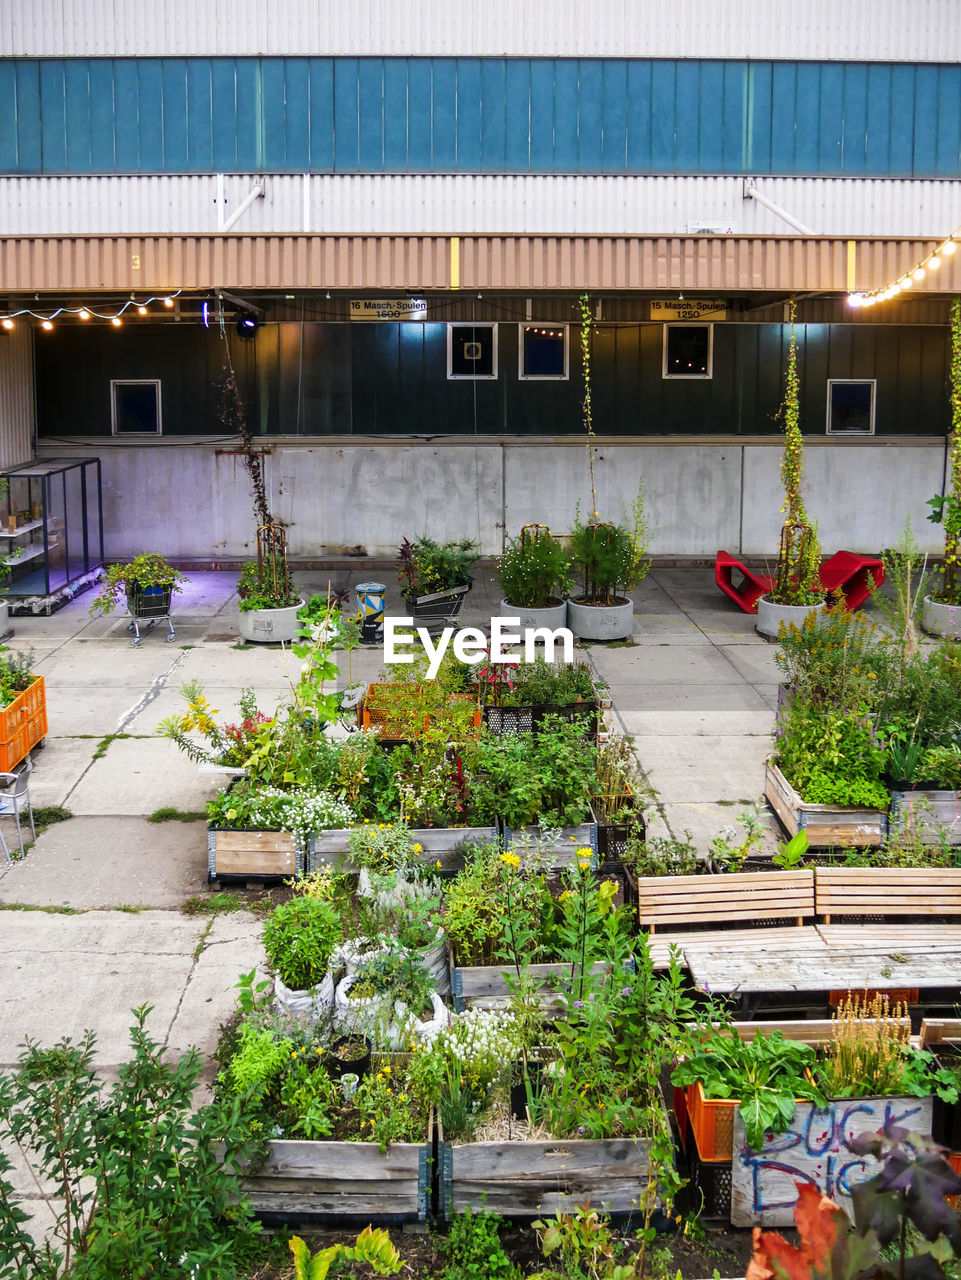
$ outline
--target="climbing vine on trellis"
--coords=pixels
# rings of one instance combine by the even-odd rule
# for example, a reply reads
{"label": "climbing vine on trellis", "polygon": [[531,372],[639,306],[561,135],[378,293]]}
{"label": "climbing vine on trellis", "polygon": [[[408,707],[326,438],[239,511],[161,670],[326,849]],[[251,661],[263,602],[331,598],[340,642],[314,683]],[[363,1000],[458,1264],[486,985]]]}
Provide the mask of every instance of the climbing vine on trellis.
{"label": "climbing vine on trellis", "polygon": [[589,295],[585,293],[580,295],[579,302],[581,320],[580,333],[584,393],[582,403],[582,415],[587,438],[586,445],[588,454],[591,488],[591,520],[596,522],[599,518],[596,488],[595,463],[595,452],[592,407],[592,368],[591,363],[593,322]]}

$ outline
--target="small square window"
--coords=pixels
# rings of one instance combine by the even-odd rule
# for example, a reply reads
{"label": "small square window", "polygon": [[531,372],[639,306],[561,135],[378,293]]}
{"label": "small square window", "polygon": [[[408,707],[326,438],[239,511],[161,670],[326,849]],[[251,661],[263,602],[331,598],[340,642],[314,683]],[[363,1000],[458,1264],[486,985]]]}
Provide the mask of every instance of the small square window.
{"label": "small square window", "polygon": [[449,324],[447,329],[448,349],[448,379],[493,380],[497,378],[497,331],[495,325]]}
{"label": "small square window", "polygon": [[876,380],[853,380],[829,379],[827,383],[827,434],[873,434],[875,429]]}
{"label": "small square window", "polygon": [[162,434],[161,401],[161,384],[159,380],[137,381],[111,380],[111,406],[112,434],[118,435]]}
{"label": "small square window", "polygon": [[523,380],[564,380],[568,378],[568,326],[562,325],[538,324],[519,324],[519,378]]}
{"label": "small square window", "polygon": [[713,325],[683,324],[665,324],[664,329],[662,378],[685,378],[710,379],[713,373]]}

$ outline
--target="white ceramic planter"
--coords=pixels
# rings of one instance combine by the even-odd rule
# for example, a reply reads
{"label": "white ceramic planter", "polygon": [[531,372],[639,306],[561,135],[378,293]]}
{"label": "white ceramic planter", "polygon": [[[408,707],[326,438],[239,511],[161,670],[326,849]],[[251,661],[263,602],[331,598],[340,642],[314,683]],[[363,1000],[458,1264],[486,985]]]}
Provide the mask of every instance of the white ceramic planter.
{"label": "white ceramic planter", "polygon": [[961,638],[961,607],[940,603],[926,596],[922,602],[921,623],[923,630],[928,634],[953,638]]}
{"label": "white ceramic planter", "polygon": [[292,642],[298,638],[301,627],[297,617],[298,610],[302,607],[303,601],[299,601],[296,605],[286,608],[239,611],[239,629],[242,637],[246,642],[265,643]]}
{"label": "white ceramic planter", "polygon": [[500,602],[501,617],[519,617],[521,628],[547,628],[553,630],[567,626],[568,609],[566,600],[555,606],[539,608],[516,606],[503,599]]}
{"label": "white ceramic planter", "polygon": [[567,600],[567,613],[568,625],[575,636],[581,639],[607,641],[632,638],[633,630],[633,602],[629,599],[615,605],[591,605],[572,600]]}
{"label": "white ceramic planter", "polygon": [[769,638],[777,639],[782,625],[792,625],[800,627],[810,612],[821,614],[826,613],[827,605],[822,602],[813,606],[790,606],[774,604],[766,595],[762,595],[757,601],[757,620],[755,628],[758,633]]}

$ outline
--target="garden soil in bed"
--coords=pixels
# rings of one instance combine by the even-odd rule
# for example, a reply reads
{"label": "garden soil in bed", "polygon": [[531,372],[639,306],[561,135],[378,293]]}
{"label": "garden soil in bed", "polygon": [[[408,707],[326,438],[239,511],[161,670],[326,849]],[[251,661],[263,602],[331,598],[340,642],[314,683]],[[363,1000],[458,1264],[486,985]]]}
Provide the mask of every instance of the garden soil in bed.
{"label": "garden soil in bed", "polygon": [[[679,1273],[683,1280],[705,1280],[716,1273],[724,1280],[745,1275],[752,1251],[752,1231],[709,1227],[695,1227],[695,1235],[658,1236],[645,1273],[657,1280],[661,1277],[671,1280]],[[400,1274],[414,1280],[427,1280],[441,1275],[445,1266],[443,1254],[444,1235],[440,1233],[409,1234],[395,1228],[389,1232],[404,1261],[406,1267]],[[508,1255],[528,1275],[547,1268],[547,1261],[541,1256],[533,1230],[507,1226],[502,1231],[501,1239]],[[283,1245],[272,1251],[276,1260],[251,1266],[244,1275],[244,1280],[289,1280],[294,1270],[284,1256]],[[314,1251],[337,1242],[352,1244],[357,1234],[306,1231],[301,1234]],[[355,1264],[349,1274],[365,1280],[375,1275],[371,1269]],[[633,1246],[633,1234],[626,1231],[623,1237],[628,1248]],[[796,1233],[786,1230],[782,1234],[796,1243]]]}

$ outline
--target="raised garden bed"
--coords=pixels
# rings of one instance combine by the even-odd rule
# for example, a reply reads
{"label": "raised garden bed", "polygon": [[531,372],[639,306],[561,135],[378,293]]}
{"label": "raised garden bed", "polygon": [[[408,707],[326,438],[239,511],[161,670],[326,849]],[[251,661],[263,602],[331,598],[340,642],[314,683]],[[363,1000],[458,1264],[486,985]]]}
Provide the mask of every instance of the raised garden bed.
{"label": "raised garden bed", "polygon": [[[422,860],[425,865],[441,862],[441,869],[446,872],[460,871],[465,863],[461,848],[466,843],[483,845],[495,842],[499,836],[495,827],[464,827],[442,828],[411,828],[413,842],[422,844]],[[347,871],[357,869],[347,861],[349,829],[342,828],[319,832],[314,838],[307,870],[313,870],[325,863],[342,864]]]}
{"label": "raised garden bed", "polygon": [[218,828],[210,826],[208,830],[208,881],[236,878],[282,879],[301,874],[307,869],[312,855],[308,850],[307,856],[297,847],[293,833],[277,830],[245,830]]}
{"label": "raised garden bed", "polygon": [[483,707],[483,719],[490,733],[497,735],[512,733],[520,735],[533,733],[539,728],[546,716],[553,715],[569,721],[583,720],[585,737],[592,738],[597,734],[599,708],[598,703],[584,701],[565,705],[489,706]]}
{"label": "raised garden bed", "polygon": [[767,761],[765,768],[765,796],[789,836],[794,836],[800,828],[806,830],[810,848],[844,845],[848,847],[879,847],[884,843],[888,829],[888,815],[875,809],[805,803],[774,763]]}
{"label": "raised garden bed", "polygon": [[256,1216],[278,1222],[336,1218],[339,1225],[366,1225],[369,1221],[390,1224],[425,1221],[430,1201],[433,1176],[433,1135],[430,1129],[424,1143],[394,1143],[383,1153],[375,1143],[275,1139],[268,1141],[266,1161],[260,1169],[244,1178],[243,1189]]}
{"label": "raised garden bed", "polygon": [[918,827],[923,843],[937,845],[943,835],[948,845],[954,847],[961,846],[961,794],[951,790],[925,789],[892,789],[889,828],[892,835],[909,825],[914,825],[912,817],[917,811]]}
{"label": "raised garden bed", "polygon": [[596,822],[589,822],[561,828],[555,840],[549,844],[543,841],[540,827],[511,828],[506,825],[502,825],[502,838],[505,849],[512,849],[523,857],[525,850],[537,850],[538,855],[550,869],[561,869],[577,862],[577,850],[590,847],[592,855],[592,865],[596,867],[598,860],[598,830]]}
{"label": "raised garden bed", "polygon": [[[401,691],[414,696],[421,691],[422,686],[410,686],[399,683],[382,682],[370,684],[363,700],[358,709],[358,724],[366,732],[377,730],[384,742],[408,741],[429,727],[433,717],[431,713],[424,714],[420,725],[414,723],[409,712],[406,717],[395,709],[401,700]],[[475,733],[481,729],[482,713],[468,694],[450,695],[450,701],[462,705],[467,709],[473,708],[470,720],[471,727]]]}
{"label": "raised garden bed", "polygon": [[439,1131],[439,1212],[446,1218],[467,1208],[497,1212],[513,1217],[541,1217],[552,1214],[573,1212],[576,1206],[589,1200],[592,1208],[609,1213],[637,1212],[650,1167],[647,1142],[633,1138],[528,1140],[448,1144]]}

